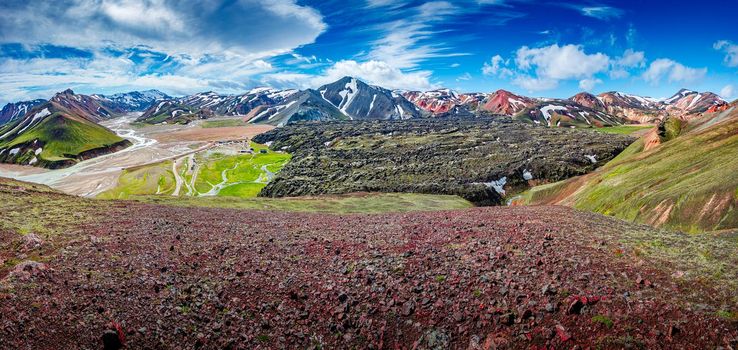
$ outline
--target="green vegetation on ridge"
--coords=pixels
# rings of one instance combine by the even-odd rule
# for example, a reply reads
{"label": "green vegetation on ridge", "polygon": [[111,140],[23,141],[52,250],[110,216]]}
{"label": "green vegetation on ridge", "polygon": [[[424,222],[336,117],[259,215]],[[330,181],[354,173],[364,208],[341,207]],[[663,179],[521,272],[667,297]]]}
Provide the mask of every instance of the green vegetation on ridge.
{"label": "green vegetation on ridge", "polygon": [[597,128],[593,128],[592,130],[597,132],[615,134],[620,134],[629,135],[639,131],[654,128],[650,125],[620,125],[622,126],[617,126]]}
{"label": "green vegetation on ridge", "polygon": [[0,149],[11,149],[17,147],[27,147],[24,155],[29,159],[21,158],[20,163],[27,164],[30,158],[36,156],[33,142],[36,141],[43,145],[36,148],[43,148],[38,157],[39,162],[46,161],[52,162],[71,159],[86,151],[109,147],[124,141],[125,140],[105,127],[81,118],[68,117],[59,112],[45,118],[16,137],[0,141]]}
{"label": "green vegetation on ridge", "polygon": [[571,205],[577,208],[615,216],[622,219],[691,232],[695,232],[738,228],[738,177],[734,176],[738,171],[738,113],[732,109],[719,114],[707,115],[701,119],[692,121],[685,127],[681,122],[666,122],[667,141],[655,148],[643,152],[644,140],[639,140],[602,168],[592,174],[558,183],[534,188],[526,195],[529,202],[534,204],[559,203]]}
{"label": "green vegetation on ridge", "polygon": [[359,193],[343,195],[307,197],[272,198],[255,197],[251,198],[197,197],[174,197],[156,196],[134,197],[130,199],[151,203],[167,205],[193,207],[209,207],[243,209],[270,210],[304,212],[318,212],[343,214],[356,213],[378,213],[461,209],[473,207],[473,204],[457,196],[407,193]]}

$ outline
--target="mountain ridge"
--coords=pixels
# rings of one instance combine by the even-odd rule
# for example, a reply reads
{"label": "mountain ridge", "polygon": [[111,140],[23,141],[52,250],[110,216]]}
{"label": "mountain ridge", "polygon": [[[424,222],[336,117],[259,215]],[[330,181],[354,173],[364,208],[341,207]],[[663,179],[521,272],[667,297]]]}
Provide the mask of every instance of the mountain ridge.
{"label": "mountain ridge", "polygon": [[77,95],[70,88],[57,94],[48,101],[38,105],[26,113],[24,117],[0,127],[0,162],[56,168],[68,167],[79,161],[119,150],[130,146],[131,142],[122,138],[98,123],[103,120],[116,116],[114,112],[100,104],[95,98],[85,95]]}

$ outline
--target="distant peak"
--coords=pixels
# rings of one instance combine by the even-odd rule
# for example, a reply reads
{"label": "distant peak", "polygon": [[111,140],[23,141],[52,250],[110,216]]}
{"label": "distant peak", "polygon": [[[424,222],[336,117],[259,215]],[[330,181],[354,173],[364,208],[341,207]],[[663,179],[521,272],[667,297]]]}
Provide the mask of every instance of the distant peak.
{"label": "distant peak", "polygon": [[679,95],[687,95],[697,93],[696,91],[684,88],[682,88],[676,93]]}
{"label": "distant peak", "polygon": [[70,95],[74,95],[75,94],[73,90],[70,88],[67,89],[59,93],[60,94]]}
{"label": "distant peak", "polygon": [[584,97],[595,98],[596,96],[588,92],[584,91],[585,92],[580,92],[573,96],[576,97]]}

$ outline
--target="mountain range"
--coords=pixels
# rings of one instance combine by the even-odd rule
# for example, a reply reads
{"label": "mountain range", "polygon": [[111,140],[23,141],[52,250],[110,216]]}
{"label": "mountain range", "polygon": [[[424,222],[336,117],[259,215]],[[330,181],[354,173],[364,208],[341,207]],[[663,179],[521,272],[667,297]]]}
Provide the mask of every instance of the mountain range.
{"label": "mountain range", "polygon": [[258,88],[241,95],[222,95],[210,92],[165,100],[151,106],[138,120],[147,123],[187,123],[194,119],[206,117],[210,114],[201,112],[207,109],[217,115],[244,116],[249,122],[278,125],[304,120],[400,119],[417,118],[423,116],[422,110],[397,93],[380,87],[369,85],[355,78],[345,77],[335,82],[322,86],[316,90],[278,90],[267,88]]}
{"label": "mountain range", "polygon": [[171,99],[172,97],[158,90],[147,90],[145,91],[135,91],[124,93],[120,93],[112,95],[102,95],[94,94],[90,96],[95,99],[101,104],[114,111],[120,113],[143,111],[147,109],[156,101],[161,100]]}
{"label": "mountain range", "polygon": [[706,112],[718,112],[728,108],[728,103],[714,93],[683,89],[666,99],[657,99],[612,91],[596,95],[583,92],[566,99],[554,99],[522,96],[503,90],[486,93],[458,93],[447,88],[424,92],[391,90],[369,84],[352,77],[346,77],[315,89],[298,90],[290,89],[257,88],[240,95],[223,95],[212,91],[181,97],[173,97],[156,90],[139,91],[110,95],[82,95],[66,89],[48,100],[35,100],[7,104],[0,113],[0,162],[56,167],[68,166],[82,159],[118,149],[127,145],[126,141],[98,123],[104,120],[132,112],[141,112],[138,122],[149,124],[186,124],[194,120],[211,118],[215,116],[230,116],[243,118],[246,122],[279,126],[301,121],[359,120],[395,120],[434,117],[473,117],[483,115],[509,116],[523,122],[550,127],[603,127],[634,123],[656,123],[670,116],[686,120],[698,117]]}

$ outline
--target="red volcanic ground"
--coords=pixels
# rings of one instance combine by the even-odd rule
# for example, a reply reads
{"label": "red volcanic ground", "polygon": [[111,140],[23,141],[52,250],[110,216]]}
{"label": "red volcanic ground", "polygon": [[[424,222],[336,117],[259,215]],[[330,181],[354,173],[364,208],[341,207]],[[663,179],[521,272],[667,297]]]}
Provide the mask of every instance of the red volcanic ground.
{"label": "red volcanic ground", "polygon": [[[625,229],[645,229],[616,220],[559,207],[481,208],[455,211],[373,215],[337,215],[171,207],[122,202],[102,202],[106,214],[100,223],[86,225],[69,234],[76,238],[59,246],[37,266],[18,265],[0,281],[0,349],[47,349],[102,348],[104,337],[111,349],[122,343],[126,348],[221,349],[323,348],[392,349],[570,349],[603,348],[700,349],[736,346],[737,325],[712,313],[688,309],[687,296],[698,298],[701,306],[723,304],[707,286],[678,284],[664,265],[640,265],[634,252],[622,247],[617,237]],[[0,230],[3,249],[13,249],[15,234]]]}

